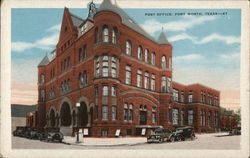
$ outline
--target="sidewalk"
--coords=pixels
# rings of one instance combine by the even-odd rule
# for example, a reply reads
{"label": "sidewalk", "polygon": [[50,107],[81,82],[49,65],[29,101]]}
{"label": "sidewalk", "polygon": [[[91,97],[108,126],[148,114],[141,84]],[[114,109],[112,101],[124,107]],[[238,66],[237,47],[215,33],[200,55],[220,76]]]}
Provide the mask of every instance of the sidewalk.
{"label": "sidewalk", "polygon": [[80,141],[80,143],[76,143],[76,137],[64,136],[64,138],[63,142],[67,143],[68,144],[74,145],[87,146],[117,146],[126,145],[131,146],[135,145],[142,144],[146,143],[147,141],[146,137],[129,137],[111,138],[92,138],[86,137],[82,138],[81,136]]}

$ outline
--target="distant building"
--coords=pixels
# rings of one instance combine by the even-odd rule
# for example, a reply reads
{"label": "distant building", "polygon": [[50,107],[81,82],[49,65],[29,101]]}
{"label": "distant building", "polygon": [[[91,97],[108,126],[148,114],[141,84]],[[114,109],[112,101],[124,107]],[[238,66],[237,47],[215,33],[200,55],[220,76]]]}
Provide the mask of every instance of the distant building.
{"label": "distant building", "polygon": [[12,125],[12,129],[13,131],[16,127],[17,126],[26,126],[26,120],[27,122],[26,115],[26,114],[37,110],[37,105],[27,105],[15,104],[11,104],[11,111]]}
{"label": "distant building", "polygon": [[233,110],[227,110],[223,108],[221,108],[221,114],[220,118],[221,124],[221,130],[225,131],[230,130],[237,127],[239,123],[237,120],[237,117]]}
{"label": "distant building", "polygon": [[[112,4],[109,0],[104,0],[98,9],[92,1],[89,6],[89,13],[87,18],[83,19],[70,13],[67,7],[65,8],[62,22],[59,40],[55,49],[52,53],[53,58],[50,60],[46,55],[38,66],[38,88],[39,92],[38,109],[38,113],[33,113],[32,117],[36,116],[38,120],[35,125],[43,127],[56,127],[67,128],[73,130],[74,127],[86,128],[90,136],[114,136],[118,133],[123,136],[147,135],[152,129],[163,127],[172,129],[177,126],[182,126],[186,125],[193,126],[197,132],[213,132],[219,129],[219,112],[220,92],[214,89],[199,84],[183,85],[172,81],[172,46],[168,41],[164,33],[162,31],[157,41],[147,33],[130,17],[120,8],[116,5]],[[26,118],[31,120],[29,114]]]}

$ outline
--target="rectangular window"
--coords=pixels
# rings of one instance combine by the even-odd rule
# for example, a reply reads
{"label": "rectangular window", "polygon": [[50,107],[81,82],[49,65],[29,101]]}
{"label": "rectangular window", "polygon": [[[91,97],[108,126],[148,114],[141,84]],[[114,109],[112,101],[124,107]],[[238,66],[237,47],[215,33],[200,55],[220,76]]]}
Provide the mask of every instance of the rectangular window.
{"label": "rectangular window", "polygon": [[108,136],[108,130],[107,129],[103,129],[101,132],[101,136],[106,137]]}
{"label": "rectangular window", "polygon": [[149,88],[149,76],[148,72],[145,72],[144,84],[144,88],[147,89]]}
{"label": "rectangular window", "polygon": [[205,126],[206,122],[206,111],[204,109],[203,114],[203,126]]}
{"label": "rectangular window", "polygon": [[112,86],[111,93],[112,96],[116,96],[116,87],[114,86]]}
{"label": "rectangular window", "polygon": [[86,58],[87,56],[87,45],[84,45],[83,50],[83,58]]}
{"label": "rectangular window", "polygon": [[193,125],[193,110],[188,110],[188,125]]}
{"label": "rectangular window", "polygon": [[108,96],[108,86],[103,86],[103,94],[102,92],[103,96]]}
{"label": "rectangular window", "polygon": [[181,102],[184,103],[184,92],[182,90],[181,95]]}
{"label": "rectangular window", "polygon": [[181,126],[185,125],[184,124],[184,111],[181,111]]}
{"label": "rectangular window", "polygon": [[153,90],[154,92],[155,88],[155,74],[152,74],[151,83],[151,90]]}
{"label": "rectangular window", "polygon": [[107,105],[103,105],[102,108],[102,120],[108,120],[108,106]]}
{"label": "rectangular window", "polygon": [[137,72],[137,87],[142,87],[142,72],[143,71],[139,70]]}
{"label": "rectangular window", "polygon": [[131,84],[131,67],[130,66],[126,66],[126,76],[125,83],[127,84]]}
{"label": "rectangular window", "polygon": [[203,123],[203,110],[200,110],[200,124],[202,127]]}
{"label": "rectangular window", "polygon": [[116,112],[116,106],[112,106],[112,120],[116,120],[117,115],[116,117],[117,110]]}
{"label": "rectangular window", "polygon": [[102,70],[102,76],[104,77],[108,77],[108,68],[106,67],[105,66]]}
{"label": "rectangular window", "polygon": [[154,112],[152,112],[152,123],[156,123],[156,113]]}
{"label": "rectangular window", "polygon": [[114,78],[116,78],[116,73],[117,73],[116,69],[112,68],[111,71],[111,76]]}
{"label": "rectangular window", "polygon": [[173,125],[178,125],[178,109],[173,109],[172,112],[172,121]]}
{"label": "rectangular window", "polygon": [[188,102],[191,103],[193,102],[193,94],[189,94],[188,98]]}
{"label": "rectangular window", "polygon": [[175,89],[173,91],[173,97],[174,101],[177,101],[178,103],[178,95],[179,91]]}

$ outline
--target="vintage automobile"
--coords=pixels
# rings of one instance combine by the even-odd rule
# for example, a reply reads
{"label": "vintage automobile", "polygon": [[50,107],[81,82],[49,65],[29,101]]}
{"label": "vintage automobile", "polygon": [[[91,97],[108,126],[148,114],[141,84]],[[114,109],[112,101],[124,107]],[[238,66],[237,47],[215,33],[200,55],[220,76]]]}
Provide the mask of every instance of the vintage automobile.
{"label": "vintage automobile", "polygon": [[147,143],[151,143],[154,142],[163,143],[164,141],[168,141],[173,142],[174,140],[174,136],[172,132],[170,130],[162,128],[159,128],[155,130],[151,135],[147,137]]}
{"label": "vintage automobile", "polygon": [[195,140],[194,139],[196,138],[195,135],[193,127],[187,126],[183,127],[176,128],[174,132],[173,133],[175,134],[173,134],[175,138],[175,141],[182,141],[180,140],[185,141],[187,139]]}
{"label": "vintage automobile", "polygon": [[13,136],[25,137],[25,132],[27,128],[28,127],[22,126],[18,126],[17,125],[16,130],[14,130],[12,134],[13,134]]}
{"label": "vintage automobile", "polygon": [[32,130],[32,128],[31,127],[27,127],[24,133],[24,137],[26,138],[30,138],[30,134]]}
{"label": "vintage automobile", "polygon": [[63,134],[60,132],[60,128],[56,128],[52,127],[50,128],[46,128],[45,131],[40,133],[39,136],[39,140],[42,140],[40,141],[44,140],[48,142],[53,141],[51,142],[55,141],[62,142],[62,141],[64,138]]}
{"label": "vintage automobile", "polygon": [[234,128],[229,131],[229,135],[241,135],[241,127],[236,127],[238,128]]}

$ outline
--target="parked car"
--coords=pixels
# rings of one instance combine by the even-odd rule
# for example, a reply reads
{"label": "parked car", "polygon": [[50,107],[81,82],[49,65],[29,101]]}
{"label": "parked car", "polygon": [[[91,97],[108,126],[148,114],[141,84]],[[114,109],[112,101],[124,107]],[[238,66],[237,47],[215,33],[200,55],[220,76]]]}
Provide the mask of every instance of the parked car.
{"label": "parked car", "polygon": [[32,128],[31,127],[27,127],[24,133],[24,137],[26,138],[30,138],[30,134],[32,130]]}
{"label": "parked car", "polygon": [[241,127],[237,127],[237,128],[232,129],[229,131],[229,135],[241,135]]}
{"label": "parked car", "polygon": [[57,141],[62,142],[62,141],[64,138],[63,134],[60,132],[60,128],[54,128],[50,127],[52,128],[46,128],[45,131],[40,133],[39,138],[40,140],[44,140],[48,142],[50,141],[54,142],[52,141]]}
{"label": "parked car", "polygon": [[25,137],[23,136],[25,136],[25,132],[27,127],[23,126],[18,126],[17,125],[16,130],[14,130],[12,134],[13,134],[13,136]]}
{"label": "parked car", "polygon": [[175,128],[177,129],[173,132],[174,134],[174,136],[176,141],[181,141],[179,140],[186,141],[184,140],[188,139],[194,140],[195,139],[195,135],[193,127],[187,126],[183,127]]}
{"label": "parked car", "polygon": [[172,132],[173,131],[171,131],[167,129],[161,128],[159,128],[155,130],[151,135],[147,137],[147,143],[157,142],[162,143],[165,141],[168,141],[173,142],[174,140],[174,136]]}

